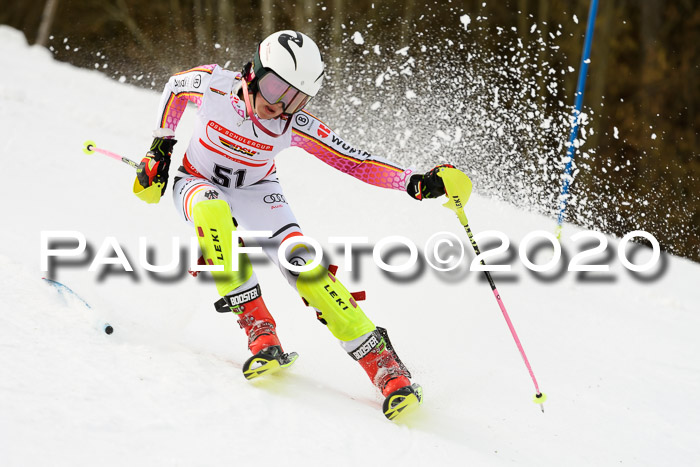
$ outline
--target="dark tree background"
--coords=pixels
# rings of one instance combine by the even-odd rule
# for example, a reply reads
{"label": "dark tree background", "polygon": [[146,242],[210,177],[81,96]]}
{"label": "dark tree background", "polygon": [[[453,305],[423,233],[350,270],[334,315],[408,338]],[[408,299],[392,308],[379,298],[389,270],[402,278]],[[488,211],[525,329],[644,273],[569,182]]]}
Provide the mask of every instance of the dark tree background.
{"label": "dark tree background", "polygon": [[[589,3],[570,0],[450,1],[282,0],[0,0],[0,23],[23,30],[29,42],[48,46],[57,59],[100,71],[122,81],[159,90],[171,73],[205,63],[218,63],[236,71],[251,58],[253,48],[262,37],[278,29],[297,29],[316,39],[325,55],[328,79],[321,96],[311,102],[323,110],[324,119],[358,145],[421,169],[449,160],[468,172],[480,192],[555,217]],[[653,233],[665,250],[700,262],[700,158],[697,153],[699,118],[700,6],[697,0],[602,0],[599,5],[584,103],[586,115],[576,155],[576,167],[567,219],[580,225],[619,235],[638,229]]]}

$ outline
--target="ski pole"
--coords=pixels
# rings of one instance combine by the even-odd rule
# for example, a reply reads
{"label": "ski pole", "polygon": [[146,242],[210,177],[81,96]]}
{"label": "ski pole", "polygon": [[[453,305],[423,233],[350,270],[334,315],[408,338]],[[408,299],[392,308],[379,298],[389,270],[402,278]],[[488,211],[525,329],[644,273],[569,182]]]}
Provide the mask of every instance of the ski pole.
{"label": "ski pole", "polygon": [[[150,204],[155,204],[160,201],[165,184],[167,180],[163,181],[158,176],[150,186],[146,187],[141,186],[137,178],[134,182],[132,191],[137,197]],[[83,153],[90,155],[97,152],[111,158],[123,162],[136,170],[140,164],[128,158],[107,150],[97,147],[95,142],[88,140],[83,143]]]}
{"label": "ski pole", "polygon": [[[464,207],[470,196],[472,189],[472,183],[468,176],[457,169],[451,168],[442,168],[438,173],[445,185],[448,202],[442,205],[455,212],[466,232],[477,256],[481,254],[469,225],[467,217],[464,211]],[[485,274],[519,351],[537,391],[532,401],[539,404],[543,413],[544,409],[543,403],[546,401],[546,395],[541,392],[531,366],[519,338],[499,293],[489,271],[484,271]],[[486,266],[484,261],[480,260],[481,265]]]}
{"label": "ski pole", "polygon": [[104,155],[111,158],[122,162],[130,166],[135,169],[138,167],[138,163],[126,157],[121,156],[110,151],[97,147],[95,141],[87,141],[83,143],[83,152],[88,155],[92,154],[96,152]]}

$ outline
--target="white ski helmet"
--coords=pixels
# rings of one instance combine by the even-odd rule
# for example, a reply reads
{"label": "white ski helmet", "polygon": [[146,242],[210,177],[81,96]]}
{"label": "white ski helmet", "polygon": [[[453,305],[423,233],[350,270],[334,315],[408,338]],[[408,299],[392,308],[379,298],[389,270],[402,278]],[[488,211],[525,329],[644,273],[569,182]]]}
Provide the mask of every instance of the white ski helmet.
{"label": "white ski helmet", "polygon": [[319,48],[311,38],[299,32],[290,30],[284,30],[272,34],[263,40],[259,45],[254,57],[253,68],[256,78],[261,78],[270,70],[294,87],[311,98],[317,94],[322,84],[324,71],[324,63]]}

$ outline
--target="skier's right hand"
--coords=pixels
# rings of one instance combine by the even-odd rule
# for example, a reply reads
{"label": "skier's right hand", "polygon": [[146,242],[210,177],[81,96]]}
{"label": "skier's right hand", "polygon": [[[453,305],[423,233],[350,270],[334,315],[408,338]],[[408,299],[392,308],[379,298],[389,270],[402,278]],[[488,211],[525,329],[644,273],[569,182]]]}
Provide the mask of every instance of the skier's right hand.
{"label": "skier's right hand", "polygon": [[149,151],[141,161],[136,170],[138,183],[145,189],[151,186],[155,183],[162,183],[161,196],[163,195],[167,186],[170,161],[174,145],[178,142],[171,137],[155,137]]}

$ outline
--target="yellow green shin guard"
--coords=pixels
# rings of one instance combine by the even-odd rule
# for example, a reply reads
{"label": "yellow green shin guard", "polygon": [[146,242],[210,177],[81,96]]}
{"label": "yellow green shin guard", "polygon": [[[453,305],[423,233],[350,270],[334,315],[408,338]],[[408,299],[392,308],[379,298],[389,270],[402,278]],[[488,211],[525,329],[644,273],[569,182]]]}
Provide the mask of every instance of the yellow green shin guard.
{"label": "yellow green shin guard", "polygon": [[369,320],[350,293],[336,277],[323,266],[320,265],[310,271],[300,273],[296,283],[299,294],[309,305],[320,312],[319,319],[323,320],[332,334],[341,341],[350,341],[375,330],[375,325]]}
{"label": "yellow green shin guard", "polygon": [[201,201],[193,207],[193,219],[197,232],[199,244],[207,265],[223,266],[223,271],[211,271],[219,294],[224,296],[246,282],[252,275],[252,266],[246,254],[239,254],[237,271],[232,271],[233,259],[232,239],[235,228],[228,203],[222,199]]}

